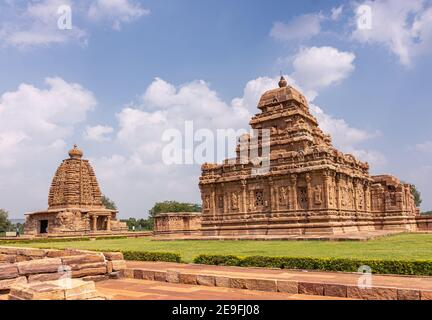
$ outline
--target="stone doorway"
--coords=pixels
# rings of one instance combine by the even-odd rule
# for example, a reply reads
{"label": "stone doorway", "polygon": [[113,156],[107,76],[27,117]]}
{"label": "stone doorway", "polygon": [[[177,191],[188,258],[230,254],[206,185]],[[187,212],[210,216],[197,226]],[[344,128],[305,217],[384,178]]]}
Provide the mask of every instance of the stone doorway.
{"label": "stone doorway", "polygon": [[40,228],[39,230],[40,234],[44,234],[48,233],[48,220],[40,220]]}
{"label": "stone doorway", "polygon": [[97,229],[95,230],[107,230],[107,220],[106,222],[107,218],[104,216],[98,216],[97,219]]}

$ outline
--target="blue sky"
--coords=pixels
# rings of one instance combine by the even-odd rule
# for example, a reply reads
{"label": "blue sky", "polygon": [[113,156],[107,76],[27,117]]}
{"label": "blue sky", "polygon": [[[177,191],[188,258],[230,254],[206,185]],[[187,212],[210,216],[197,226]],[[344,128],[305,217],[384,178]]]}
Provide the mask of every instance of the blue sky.
{"label": "blue sky", "polygon": [[[16,1],[10,0],[0,5],[0,206],[10,211],[12,217],[19,218],[26,212],[46,208],[49,185],[56,168],[73,143],[78,143],[94,166],[104,193],[117,202],[123,216],[145,217],[153,202],[170,199],[199,202],[199,165],[164,166],[160,159],[162,130],[181,127],[184,120],[193,120],[197,128],[247,128],[249,117],[255,112],[257,100],[264,91],[276,86],[276,80],[281,70],[290,82],[306,93],[323,130],[332,134],[334,145],[371,163],[371,173],[388,173],[418,185],[423,197],[422,210],[432,210],[432,130],[430,125],[432,93],[430,81],[432,42],[432,1],[241,1],[220,1],[50,0]],[[57,29],[58,7],[65,4],[72,8],[72,30]],[[359,5],[367,5],[371,8],[372,28],[362,31],[357,25]]]}

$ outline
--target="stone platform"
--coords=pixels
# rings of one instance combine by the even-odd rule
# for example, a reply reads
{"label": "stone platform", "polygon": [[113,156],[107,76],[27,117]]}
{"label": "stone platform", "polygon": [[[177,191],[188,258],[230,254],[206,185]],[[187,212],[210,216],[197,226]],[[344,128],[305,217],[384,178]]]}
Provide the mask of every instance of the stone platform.
{"label": "stone platform", "polygon": [[322,300],[332,300],[337,298],[329,297],[273,292],[265,292],[254,290],[247,290],[219,287],[207,287],[203,286],[173,283],[164,283],[146,280],[132,279],[122,279],[118,280],[109,280],[96,283],[97,293],[109,300],[228,300]]}
{"label": "stone platform", "polygon": [[[330,297],[371,300],[432,300],[432,277],[399,276],[387,275],[373,275],[371,287],[366,289],[359,288],[358,281],[361,275],[356,273],[301,271],[274,269],[233,267],[159,262],[136,262],[128,261],[124,274],[127,278],[192,285],[200,285],[208,287],[218,287],[236,289],[243,289],[255,291],[271,292],[275,295],[283,293]],[[228,294],[223,299],[231,299]]]}
{"label": "stone platform", "polygon": [[190,235],[172,234],[168,236],[164,236],[160,235],[153,238],[155,240],[161,241],[180,240],[300,240],[313,240],[336,241],[364,241],[383,237],[402,233],[406,232],[401,230],[375,230],[373,231],[360,231],[337,234],[313,234],[297,235],[293,234],[287,235],[247,235],[225,236],[210,236]]}

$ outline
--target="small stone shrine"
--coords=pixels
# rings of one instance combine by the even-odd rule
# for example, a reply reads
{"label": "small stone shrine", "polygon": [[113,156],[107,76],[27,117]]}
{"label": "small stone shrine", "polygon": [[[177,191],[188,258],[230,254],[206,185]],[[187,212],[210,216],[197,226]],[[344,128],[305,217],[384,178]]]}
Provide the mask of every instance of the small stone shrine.
{"label": "small stone shrine", "polygon": [[26,219],[24,229],[26,235],[42,235],[46,234],[61,235],[80,235],[90,233],[110,233],[127,232],[127,227],[125,223],[116,220],[117,211],[108,209],[104,207],[101,200],[102,196],[95,174],[88,160],[82,159],[83,153],[75,144],[73,149],[69,151],[69,159],[64,160],[58,168],[52,181],[48,199],[48,210],[36,212],[26,214]]}

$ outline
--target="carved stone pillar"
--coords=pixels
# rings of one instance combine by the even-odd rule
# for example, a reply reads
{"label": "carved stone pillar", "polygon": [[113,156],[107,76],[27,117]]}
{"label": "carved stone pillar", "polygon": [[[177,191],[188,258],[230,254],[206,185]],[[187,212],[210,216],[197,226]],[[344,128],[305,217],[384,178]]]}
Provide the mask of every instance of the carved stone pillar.
{"label": "carved stone pillar", "polygon": [[215,216],[216,214],[216,205],[215,192],[215,188],[216,187],[212,186],[211,193],[211,197],[210,202],[212,215]]}
{"label": "carved stone pillar", "polygon": [[298,208],[298,206],[297,201],[298,203],[297,196],[297,177],[294,173],[293,175],[291,175],[292,193],[292,206],[293,210],[297,210]]}
{"label": "carved stone pillar", "polygon": [[269,183],[270,197],[270,205],[269,207],[271,212],[274,211],[275,207],[274,196],[274,183],[271,177],[269,179],[268,185]]}
{"label": "carved stone pillar", "polygon": [[247,213],[247,201],[246,184],[246,180],[242,180],[241,182],[242,192],[242,209],[241,209],[243,213]]}
{"label": "carved stone pillar", "polygon": [[250,211],[254,211],[255,207],[254,203],[255,201],[255,197],[254,192],[252,189],[250,192],[249,201],[250,199],[249,204]]}
{"label": "carved stone pillar", "polygon": [[107,231],[111,231],[111,216],[110,214],[107,218]]}
{"label": "carved stone pillar", "polygon": [[324,184],[323,188],[324,198],[324,207],[325,209],[329,209],[329,183],[330,177],[328,172],[326,171],[325,171],[323,176],[324,178]]}
{"label": "carved stone pillar", "polygon": [[312,199],[313,201],[312,195],[312,191],[311,180],[312,180],[309,174],[306,174],[307,192],[307,197],[308,201],[307,206],[308,210],[312,209]]}
{"label": "carved stone pillar", "polygon": [[340,180],[340,176],[338,175],[337,174],[335,178],[336,188],[336,205],[337,209],[341,210],[341,197]]}
{"label": "carved stone pillar", "polygon": [[97,216],[95,215],[92,216],[93,222],[93,226],[92,230],[95,231],[97,231]]}

